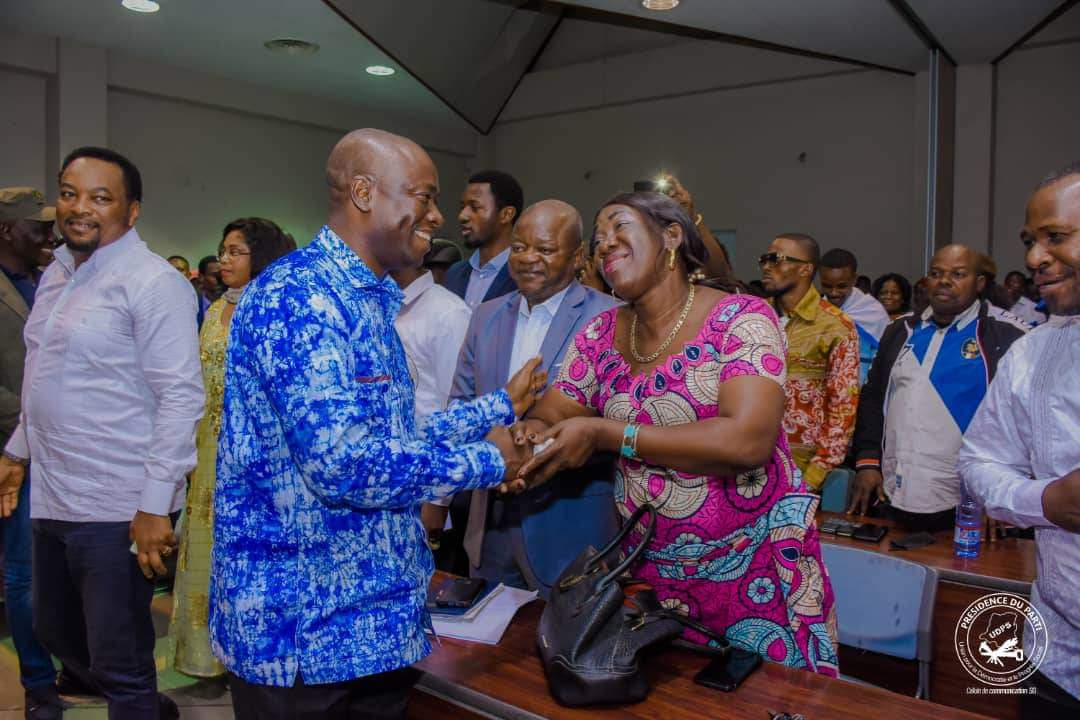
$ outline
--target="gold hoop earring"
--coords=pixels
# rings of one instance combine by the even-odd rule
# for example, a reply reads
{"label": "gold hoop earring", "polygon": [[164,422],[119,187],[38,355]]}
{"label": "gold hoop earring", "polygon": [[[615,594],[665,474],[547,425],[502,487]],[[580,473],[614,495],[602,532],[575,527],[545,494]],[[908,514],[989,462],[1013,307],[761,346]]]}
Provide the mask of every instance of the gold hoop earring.
{"label": "gold hoop earring", "polygon": [[668,250],[667,269],[670,271],[674,271],[676,267],[676,252],[674,248],[669,248]]}

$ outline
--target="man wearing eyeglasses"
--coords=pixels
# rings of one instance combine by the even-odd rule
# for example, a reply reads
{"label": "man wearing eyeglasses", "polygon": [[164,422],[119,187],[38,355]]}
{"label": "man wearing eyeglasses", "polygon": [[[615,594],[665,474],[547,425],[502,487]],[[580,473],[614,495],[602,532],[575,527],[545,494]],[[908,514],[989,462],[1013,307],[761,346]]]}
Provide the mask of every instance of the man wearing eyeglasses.
{"label": "man wearing eyeglasses", "polygon": [[783,423],[795,461],[808,488],[816,492],[820,490],[828,473],[844,460],[853,431],[859,391],[859,341],[855,325],[844,313],[821,296],[812,284],[820,259],[819,244],[810,236],[798,233],[785,233],[777,237],[759,259],[766,296],[771,298],[787,337],[787,379],[785,384],[786,406]]}

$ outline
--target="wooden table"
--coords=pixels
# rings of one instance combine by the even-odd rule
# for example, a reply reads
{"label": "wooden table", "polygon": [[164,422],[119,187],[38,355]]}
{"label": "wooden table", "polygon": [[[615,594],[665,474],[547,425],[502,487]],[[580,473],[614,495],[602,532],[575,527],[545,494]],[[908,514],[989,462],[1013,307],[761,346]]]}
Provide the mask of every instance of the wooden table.
{"label": "wooden table", "polygon": [[[969,695],[967,688],[981,686],[962,667],[957,657],[954,642],[955,627],[965,607],[984,595],[996,591],[1007,591],[1029,598],[1036,571],[1034,540],[1011,538],[982,543],[980,557],[968,559],[954,557],[952,531],[934,533],[936,543],[919,549],[889,551],[889,540],[907,535],[908,531],[887,520],[864,518],[864,522],[888,526],[890,532],[877,544],[824,534],[822,542],[877,552],[923,564],[938,571],[939,582],[934,612],[933,655],[931,664],[930,699],[938,703],[983,713],[1005,720],[1019,718],[1019,697],[1014,695]],[[913,691],[914,664],[841,649],[841,672],[899,691]],[[830,517],[844,517],[840,514],[821,512],[818,521]]]}
{"label": "wooden table", "polygon": [[[694,684],[692,678],[707,662],[707,658],[686,651],[668,648],[648,658],[647,664],[652,676],[652,692],[645,701],[634,705],[606,708],[564,708],[551,697],[536,647],[535,631],[544,604],[536,600],[520,610],[499,645],[489,646],[443,638],[432,654],[416,666],[424,672],[410,708],[410,718],[494,717],[533,720],[540,718],[647,718],[669,720],[765,720],[767,711],[802,713],[809,720],[861,720],[881,718],[959,719],[981,717],[972,713],[767,662],[733,693],[719,692]],[[436,573],[435,582],[447,576]]]}

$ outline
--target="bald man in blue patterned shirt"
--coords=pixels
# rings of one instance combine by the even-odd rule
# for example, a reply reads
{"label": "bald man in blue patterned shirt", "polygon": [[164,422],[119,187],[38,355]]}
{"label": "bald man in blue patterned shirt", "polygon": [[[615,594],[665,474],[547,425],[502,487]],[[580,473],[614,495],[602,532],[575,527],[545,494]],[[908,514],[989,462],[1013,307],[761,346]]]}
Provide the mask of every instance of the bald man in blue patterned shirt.
{"label": "bald man in blue patterned shirt", "polygon": [[414,420],[414,389],[394,323],[403,296],[387,272],[419,263],[443,219],[436,206],[439,176],[428,154],[410,140],[375,130],[358,130],[345,136],[332,151],[327,168],[331,199],[331,216],[311,244],[268,267],[245,291],[232,321],[216,491],[210,627],[214,651],[228,669],[237,718],[318,717],[337,711],[349,717],[402,717],[413,675],[403,668],[427,655],[425,596],[433,565],[419,513],[421,503],[461,491],[496,486],[515,475],[525,450],[514,446],[505,427],[529,407],[544,381],[535,359],[502,390],[431,416],[419,430]]}

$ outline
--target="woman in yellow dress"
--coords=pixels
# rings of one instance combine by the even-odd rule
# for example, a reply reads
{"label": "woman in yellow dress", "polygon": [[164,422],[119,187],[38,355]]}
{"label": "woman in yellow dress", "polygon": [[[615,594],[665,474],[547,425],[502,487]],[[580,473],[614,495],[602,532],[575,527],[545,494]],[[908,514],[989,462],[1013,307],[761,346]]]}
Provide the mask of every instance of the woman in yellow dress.
{"label": "woman in yellow dress", "polygon": [[225,227],[218,254],[222,280],[229,290],[207,309],[200,333],[200,351],[207,406],[197,432],[197,466],[190,479],[174,591],[174,604],[169,635],[175,652],[174,668],[188,675],[205,678],[221,676],[226,670],[211,652],[208,630],[208,590],[213,528],[213,510],[216,479],[216,458],[222,411],[226,352],[230,322],[244,287],[273,261],[295,248],[295,244],[274,222],[254,217],[235,220]]}

